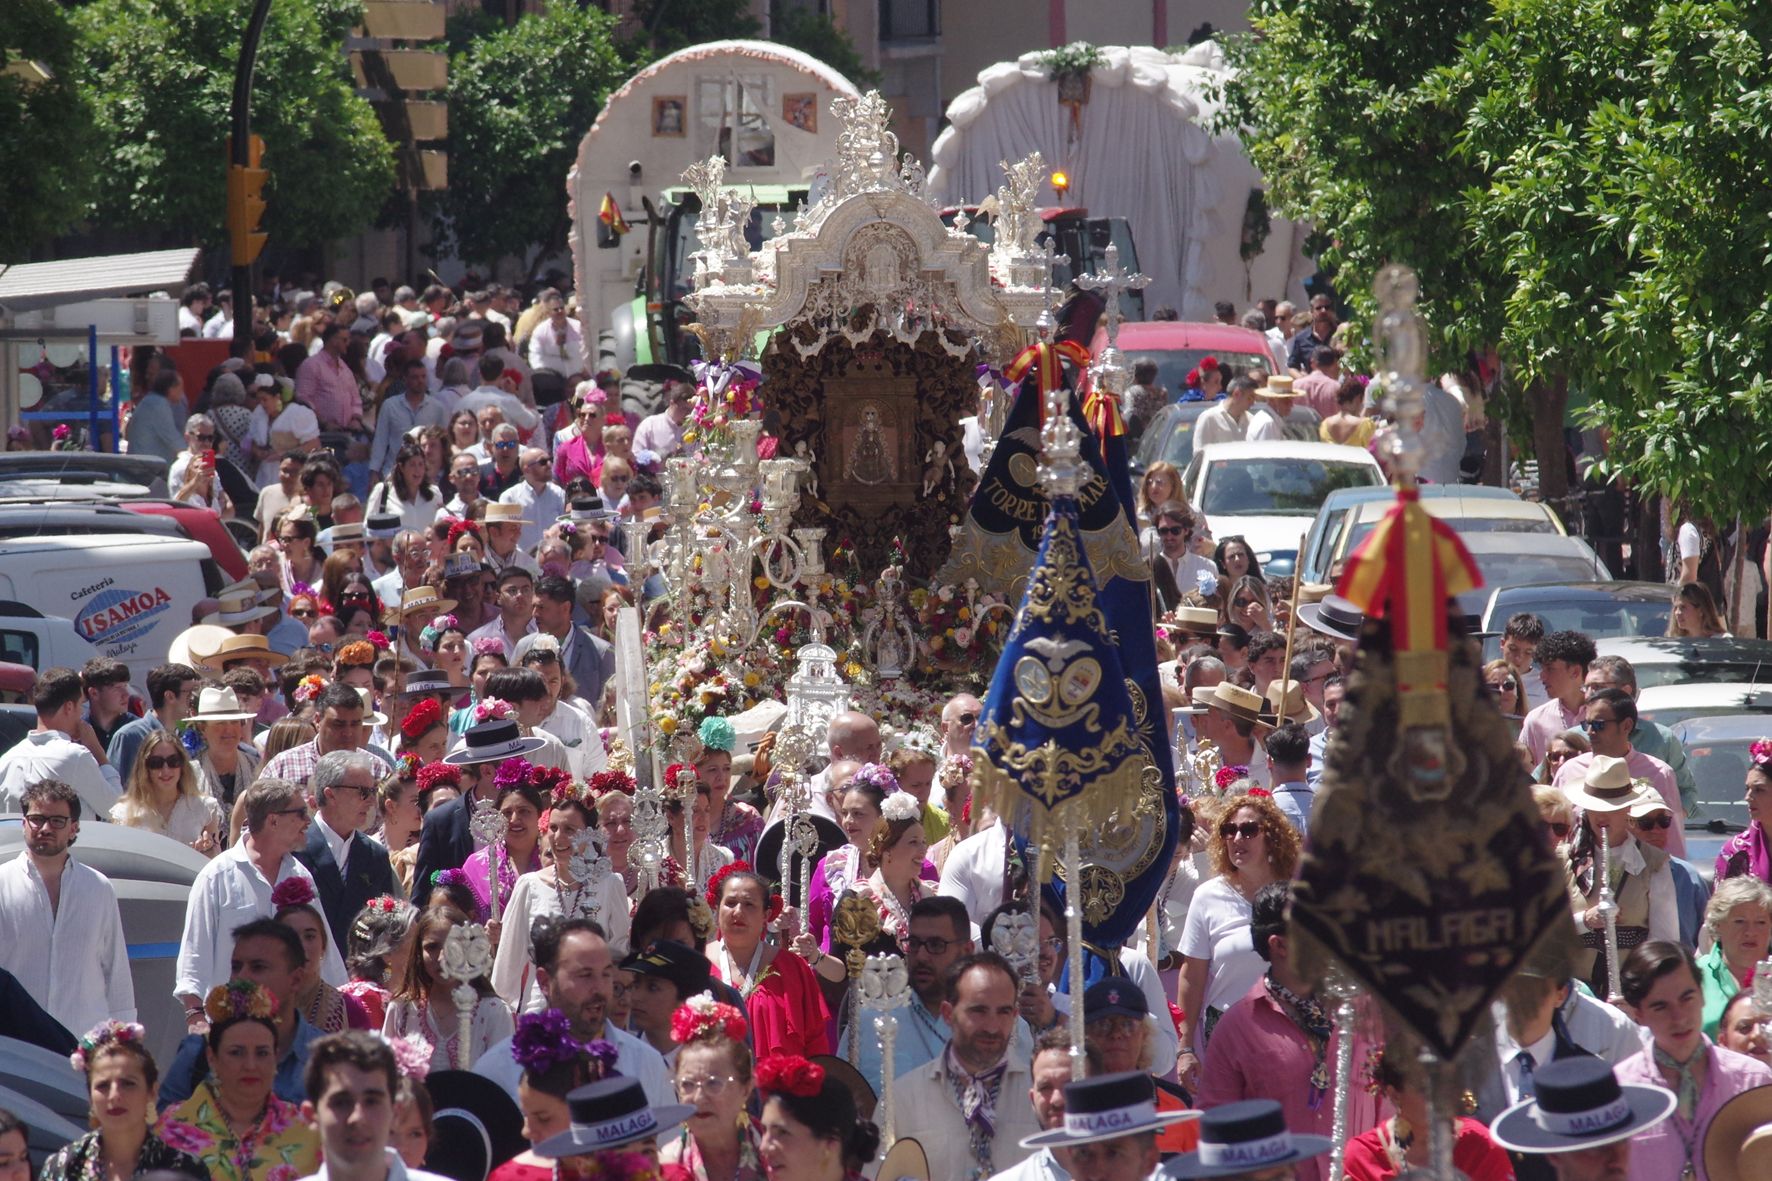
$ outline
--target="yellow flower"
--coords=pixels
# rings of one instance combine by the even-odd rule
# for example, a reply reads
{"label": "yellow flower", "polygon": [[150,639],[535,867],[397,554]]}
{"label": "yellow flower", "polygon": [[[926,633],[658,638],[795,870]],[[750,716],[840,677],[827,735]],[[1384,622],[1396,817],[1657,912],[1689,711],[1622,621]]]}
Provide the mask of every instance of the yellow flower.
{"label": "yellow flower", "polygon": [[768,578],[763,575],[759,575],[754,578],[753,583],[756,589],[761,590],[767,590],[770,584]]}
{"label": "yellow flower", "polygon": [[963,606],[958,609],[958,619],[965,621],[971,619],[971,613],[969,608]]}
{"label": "yellow flower", "polygon": [[759,686],[761,682],[761,676],[753,671],[744,674],[743,681],[744,685],[749,688],[754,688]]}
{"label": "yellow flower", "polygon": [[683,438],[686,444],[695,442],[697,437],[695,431],[691,430],[685,430]]}
{"label": "yellow flower", "polygon": [[851,661],[846,665],[845,670],[847,676],[852,679],[860,678],[863,670],[857,662]]}
{"label": "yellow flower", "polygon": [[667,735],[674,733],[678,727],[677,721],[675,718],[667,716],[659,720],[658,727],[661,732]]}

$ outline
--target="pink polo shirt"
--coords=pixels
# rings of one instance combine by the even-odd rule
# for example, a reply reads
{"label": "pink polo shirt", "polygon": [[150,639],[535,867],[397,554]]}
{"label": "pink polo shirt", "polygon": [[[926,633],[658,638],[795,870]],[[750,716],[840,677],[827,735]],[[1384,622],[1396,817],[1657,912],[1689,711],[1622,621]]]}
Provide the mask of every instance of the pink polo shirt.
{"label": "pink polo shirt", "polygon": [[302,363],[296,373],[296,398],[314,411],[322,426],[332,429],[341,429],[362,413],[361,398],[355,376],[346,364],[323,349]]}
{"label": "pink polo shirt", "polygon": [[1543,761],[1548,751],[1550,741],[1558,734],[1576,725],[1582,718],[1581,706],[1569,709],[1554,698],[1528,712],[1523,722],[1518,740],[1528,748],[1535,765]]}
{"label": "pink polo shirt", "polygon": [[[1309,1079],[1316,1061],[1311,1042],[1279,1004],[1268,994],[1264,980],[1258,980],[1254,987],[1225,1013],[1216,1025],[1202,1071],[1197,1104],[1202,1110],[1257,1097],[1280,1102],[1288,1129],[1295,1133],[1331,1136],[1336,1082],[1334,1075],[1340,1030],[1331,1037],[1326,1053],[1331,1085],[1316,1107],[1311,1107]],[[1371,1045],[1356,1032],[1353,1057],[1354,1075],[1349,1088],[1348,1133],[1350,1139],[1377,1125],[1380,1116],[1377,1099],[1366,1089],[1364,1076]],[[1327,1155],[1298,1163],[1298,1181],[1325,1181],[1329,1173]]]}
{"label": "pink polo shirt", "polygon": [[[1698,1181],[1709,1181],[1703,1158],[1704,1136],[1719,1109],[1730,1099],[1747,1089],[1772,1084],[1772,1070],[1756,1059],[1709,1043],[1707,1049],[1709,1066],[1700,1094],[1694,1122],[1681,1121],[1677,1111],[1655,1126],[1637,1133],[1632,1139],[1629,1181],[1668,1181],[1679,1178],[1688,1161],[1684,1140],[1689,1138],[1695,1146],[1690,1158]],[[1667,1086],[1653,1059],[1653,1048],[1648,1048],[1618,1064],[1614,1071],[1620,1084]]]}
{"label": "pink polo shirt", "polygon": [[[1675,819],[1670,828],[1666,851],[1676,857],[1684,859],[1686,855],[1686,844],[1683,833],[1684,811],[1677,784],[1669,764],[1633,749],[1626,757],[1627,768],[1632,778],[1646,781],[1655,789],[1672,812]],[[1561,767],[1553,783],[1554,787],[1565,788],[1581,785],[1594,756],[1589,753],[1572,756]]]}

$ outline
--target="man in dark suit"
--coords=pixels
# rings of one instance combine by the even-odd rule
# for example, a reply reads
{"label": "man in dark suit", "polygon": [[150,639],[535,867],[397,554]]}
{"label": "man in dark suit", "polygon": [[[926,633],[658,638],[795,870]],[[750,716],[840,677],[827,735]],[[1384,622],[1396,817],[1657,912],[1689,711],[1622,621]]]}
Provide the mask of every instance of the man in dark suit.
{"label": "man in dark suit", "polygon": [[318,759],[310,785],[320,804],[316,822],[309,828],[306,847],[294,855],[311,873],[335,944],[341,956],[347,954],[349,932],[357,915],[370,898],[397,893],[398,887],[385,846],[361,832],[375,808],[379,761],[363,750],[329,752]]}
{"label": "man in dark suit", "polygon": [[445,756],[444,762],[462,769],[462,794],[456,799],[432,810],[424,817],[417,856],[411,902],[422,909],[430,896],[434,872],[461,867],[477,848],[470,826],[474,806],[481,798],[491,803],[496,797],[494,774],[496,764],[508,758],[526,755],[545,745],[542,739],[522,737],[514,720],[492,720],[470,728],[464,736],[465,746]]}
{"label": "man in dark suit", "polygon": [[575,685],[576,694],[594,707],[600,707],[606,685],[613,678],[615,662],[613,646],[573,620],[574,588],[570,579],[552,575],[541,578],[535,585],[534,615],[538,633],[552,635],[560,643],[563,662]]}

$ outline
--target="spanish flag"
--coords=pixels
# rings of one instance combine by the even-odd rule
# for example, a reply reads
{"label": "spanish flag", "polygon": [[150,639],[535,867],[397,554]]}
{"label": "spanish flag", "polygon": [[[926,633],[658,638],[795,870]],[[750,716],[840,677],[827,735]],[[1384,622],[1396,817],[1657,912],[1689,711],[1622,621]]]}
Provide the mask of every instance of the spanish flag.
{"label": "spanish flag", "polygon": [[600,222],[607,227],[611,233],[618,235],[624,234],[629,231],[629,227],[622,215],[611,193],[606,192],[601,204],[598,217]]}

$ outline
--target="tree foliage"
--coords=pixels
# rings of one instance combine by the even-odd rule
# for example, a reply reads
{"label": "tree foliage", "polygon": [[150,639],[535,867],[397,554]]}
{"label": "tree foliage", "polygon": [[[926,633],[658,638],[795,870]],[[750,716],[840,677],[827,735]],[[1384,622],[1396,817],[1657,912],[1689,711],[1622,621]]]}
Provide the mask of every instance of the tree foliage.
{"label": "tree foliage", "polygon": [[760,23],[751,15],[749,0],[640,0],[633,12],[644,29],[644,40],[656,58],[689,46],[717,40],[756,37],[763,31]]}
{"label": "tree foliage", "polygon": [[614,42],[615,18],[593,8],[581,8],[571,0],[552,0],[543,11],[526,15],[514,26],[480,38],[452,60],[450,75],[450,187],[440,203],[447,220],[442,227],[464,256],[490,260],[507,254],[525,258],[538,245],[544,254],[565,248],[568,228],[566,181],[581,139],[598,114],[607,95],[641,64],[625,59]]}
{"label": "tree foliage", "polygon": [[69,229],[85,212],[85,195],[96,174],[96,146],[90,104],[77,83],[79,52],[73,24],[56,0],[9,0],[0,11],[0,67],[13,58],[42,64],[51,74],[49,81],[31,84],[18,77],[0,76],[0,211],[0,262],[19,261],[37,244]]}
{"label": "tree foliage", "polygon": [[[234,68],[252,0],[94,0],[75,14],[84,56],[82,84],[93,104],[96,126],[104,145],[107,174],[91,194],[93,213],[102,225],[213,247],[225,244],[225,177]],[[372,224],[394,180],[393,153],[368,102],[357,96],[341,42],[362,13],[359,0],[308,0],[272,4],[258,53],[252,108],[252,130],[265,141],[267,211],[263,222],[274,243],[303,247],[349,236]]]}
{"label": "tree foliage", "polygon": [[1611,460],[1626,476],[1720,518],[1763,513],[1772,503],[1772,486],[1763,478],[1772,447],[1752,425],[1771,399],[1762,374],[1772,337],[1772,12],[1726,0],[1531,0],[1438,4],[1406,0],[1259,0],[1251,14],[1257,34],[1230,43],[1238,77],[1227,90],[1227,110],[1283,212],[1314,223],[1328,244],[1322,261],[1354,304],[1369,313],[1371,277],[1389,260],[1417,267],[1440,361],[1458,365],[1469,350],[1497,349],[1533,414],[1547,494],[1558,485],[1564,390],[1583,391],[1613,434]]}
{"label": "tree foliage", "polygon": [[880,86],[882,74],[867,67],[849,35],[827,14],[776,0],[771,13],[771,39],[779,44],[799,50],[835,69],[857,87],[863,89]]}

